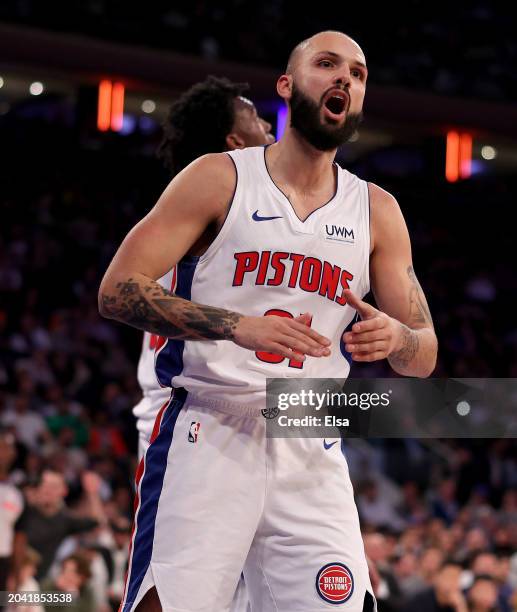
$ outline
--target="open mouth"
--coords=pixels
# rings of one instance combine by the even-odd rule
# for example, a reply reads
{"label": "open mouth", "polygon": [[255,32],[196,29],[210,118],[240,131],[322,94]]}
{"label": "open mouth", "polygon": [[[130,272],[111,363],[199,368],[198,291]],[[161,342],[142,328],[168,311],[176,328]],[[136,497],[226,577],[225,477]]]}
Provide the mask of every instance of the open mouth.
{"label": "open mouth", "polygon": [[328,96],[324,103],[325,107],[334,115],[338,115],[342,114],[345,110],[347,105],[348,98],[344,92],[335,92]]}

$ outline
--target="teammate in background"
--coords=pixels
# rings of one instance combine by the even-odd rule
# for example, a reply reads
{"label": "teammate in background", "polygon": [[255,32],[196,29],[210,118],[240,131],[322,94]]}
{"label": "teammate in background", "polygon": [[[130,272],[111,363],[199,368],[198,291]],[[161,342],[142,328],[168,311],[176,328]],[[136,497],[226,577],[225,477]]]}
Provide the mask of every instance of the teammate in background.
{"label": "teammate in background", "polygon": [[[227,79],[210,76],[204,81],[196,84],[180,96],[171,107],[164,128],[164,136],[157,154],[173,177],[196,158],[207,153],[229,151],[246,147],[270,144],[274,142],[270,124],[258,116],[255,105],[242,95],[249,89],[246,84],[232,83]],[[160,350],[166,340],[161,337],[145,331],[137,376],[144,397],[133,409],[139,435],[138,455],[140,460],[148,446],[156,417],[160,409],[170,399],[171,389],[160,385],[155,372],[155,352]],[[248,608],[248,599],[244,582],[241,578],[234,596],[231,612],[245,612]],[[157,281],[173,293],[176,288],[176,266]],[[212,238],[207,235],[207,242]]]}
{"label": "teammate in background", "polygon": [[[242,95],[249,89],[246,84],[231,82],[227,79],[212,76],[188,89],[171,106],[164,128],[164,134],[158,155],[173,177],[196,158],[208,153],[214,153],[274,143],[270,124],[258,116],[255,105]],[[144,332],[142,349],[138,367],[138,381],[143,393],[142,399],[133,409],[139,434],[139,460],[147,448],[157,414],[162,406],[169,400],[171,389],[160,385],[156,377],[154,361],[156,351],[163,347],[164,339],[148,332]],[[175,266],[157,281],[172,293],[176,287],[176,271]],[[204,242],[209,243],[212,238],[208,230]]]}
{"label": "teammate in background", "polygon": [[[395,198],[375,185],[366,183],[333,163],[337,148],[347,140],[360,122],[367,75],[365,56],[355,41],[340,32],[322,32],[299,44],[291,54],[285,73],[277,81],[277,91],[289,106],[288,128],[279,143],[199,158],[174,179],[151,212],[128,234],[102,281],[98,298],[101,314],[169,338],[157,356],[156,369],[161,382],[174,388],[172,400],[158,414],[151,442],[137,475],[138,493],[132,549],[122,611],[227,612],[242,566],[254,612],[324,612],[334,603],[351,612],[375,610],[351,483],[339,445],[326,445],[314,438],[265,438],[265,377],[345,378],[352,362],[386,359],[400,375],[427,377],[436,365],[437,342],[425,297],[413,271],[408,231]],[[153,281],[178,264],[175,295]],[[371,284],[379,309],[362,301]],[[212,242],[198,246],[207,229],[215,226]]]}

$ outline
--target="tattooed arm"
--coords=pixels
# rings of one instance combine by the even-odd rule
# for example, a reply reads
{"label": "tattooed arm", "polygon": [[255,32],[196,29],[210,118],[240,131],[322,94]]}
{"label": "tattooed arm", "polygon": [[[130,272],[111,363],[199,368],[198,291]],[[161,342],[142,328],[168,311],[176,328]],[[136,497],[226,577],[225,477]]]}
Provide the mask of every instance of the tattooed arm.
{"label": "tattooed arm", "polygon": [[252,317],[213,306],[195,303],[176,296],[163,288],[155,281],[175,266],[200,238],[211,223],[219,227],[224,220],[235,188],[236,176],[232,160],[225,154],[214,154],[202,157],[182,171],[169,185],[151,212],[130,231],[115,255],[101,283],[98,299],[100,313],[106,317],[158,335],[180,340],[229,340],[245,348],[275,352],[289,358],[304,360],[306,354],[317,357],[328,355],[328,341],[307,325],[306,315],[290,321],[281,317]]}
{"label": "tattooed arm", "polygon": [[136,273],[125,281],[118,282],[110,293],[104,292],[100,294],[100,311],[106,317],[120,321],[132,326],[158,335],[175,339],[188,340],[234,339],[234,333],[237,322],[242,318],[241,314],[222,309],[195,303],[176,296],[151,279],[141,274]]}
{"label": "tattooed arm", "polygon": [[386,358],[397,373],[408,376],[428,377],[435,368],[437,353],[437,341],[430,312],[422,289],[416,277],[412,264],[410,239],[404,219],[395,198],[374,184],[369,184],[371,212],[371,238],[370,271],[371,285],[379,310],[361,300],[350,292],[346,292],[348,301],[359,313],[363,320],[353,325],[352,331],[344,334],[347,349],[355,361],[371,361]]}
{"label": "tattooed arm", "polygon": [[200,238],[211,224],[217,225],[224,217],[234,189],[236,178],[232,160],[225,154],[206,155],[192,163],[171,182],[149,214],[131,230],[119,248],[102,281],[99,292],[99,310],[102,315],[152,333],[179,339],[207,339],[228,337],[237,319],[236,314],[193,304],[166,291],[155,280],[173,268]]}

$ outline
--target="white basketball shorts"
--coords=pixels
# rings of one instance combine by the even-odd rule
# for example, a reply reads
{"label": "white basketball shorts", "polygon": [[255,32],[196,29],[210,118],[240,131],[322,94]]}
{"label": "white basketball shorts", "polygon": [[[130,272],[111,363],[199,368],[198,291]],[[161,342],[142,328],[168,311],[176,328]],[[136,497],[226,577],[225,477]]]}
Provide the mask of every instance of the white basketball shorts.
{"label": "white basketball shorts", "polygon": [[209,406],[178,388],[172,399],[158,414],[150,444],[138,468],[134,526],[126,586],[121,612],[132,612],[148,590],[155,585],[164,612],[229,612],[240,576],[243,571],[253,612],[315,612],[333,610],[352,612],[374,611],[375,607],[351,483],[339,440],[302,438],[270,439],[266,437],[266,419],[255,414],[243,414],[246,408],[227,405]]}
{"label": "white basketball shorts", "polygon": [[148,446],[149,442],[157,415],[162,407],[170,400],[171,392],[170,388],[165,389],[157,388],[148,393],[144,394],[141,400],[133,409],[133,413],[136,419],[136,424],[139,438],[138,443],[138,459],[140,460]]}

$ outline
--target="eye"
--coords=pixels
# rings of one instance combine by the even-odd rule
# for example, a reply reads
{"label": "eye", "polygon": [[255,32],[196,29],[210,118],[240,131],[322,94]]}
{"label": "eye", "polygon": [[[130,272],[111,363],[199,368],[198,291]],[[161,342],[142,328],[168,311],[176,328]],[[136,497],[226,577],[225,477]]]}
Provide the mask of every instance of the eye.
{"label": "eye", "polygon": [[363,79],[364,75],[362,71],[357,69],[353,69],[351,72],[352,76],[362,79]]}
{"label": "eye", "polygon": [[329,60],[320,60],[318,63],[319,66],[328,67],[332,67],[334,63]]}

